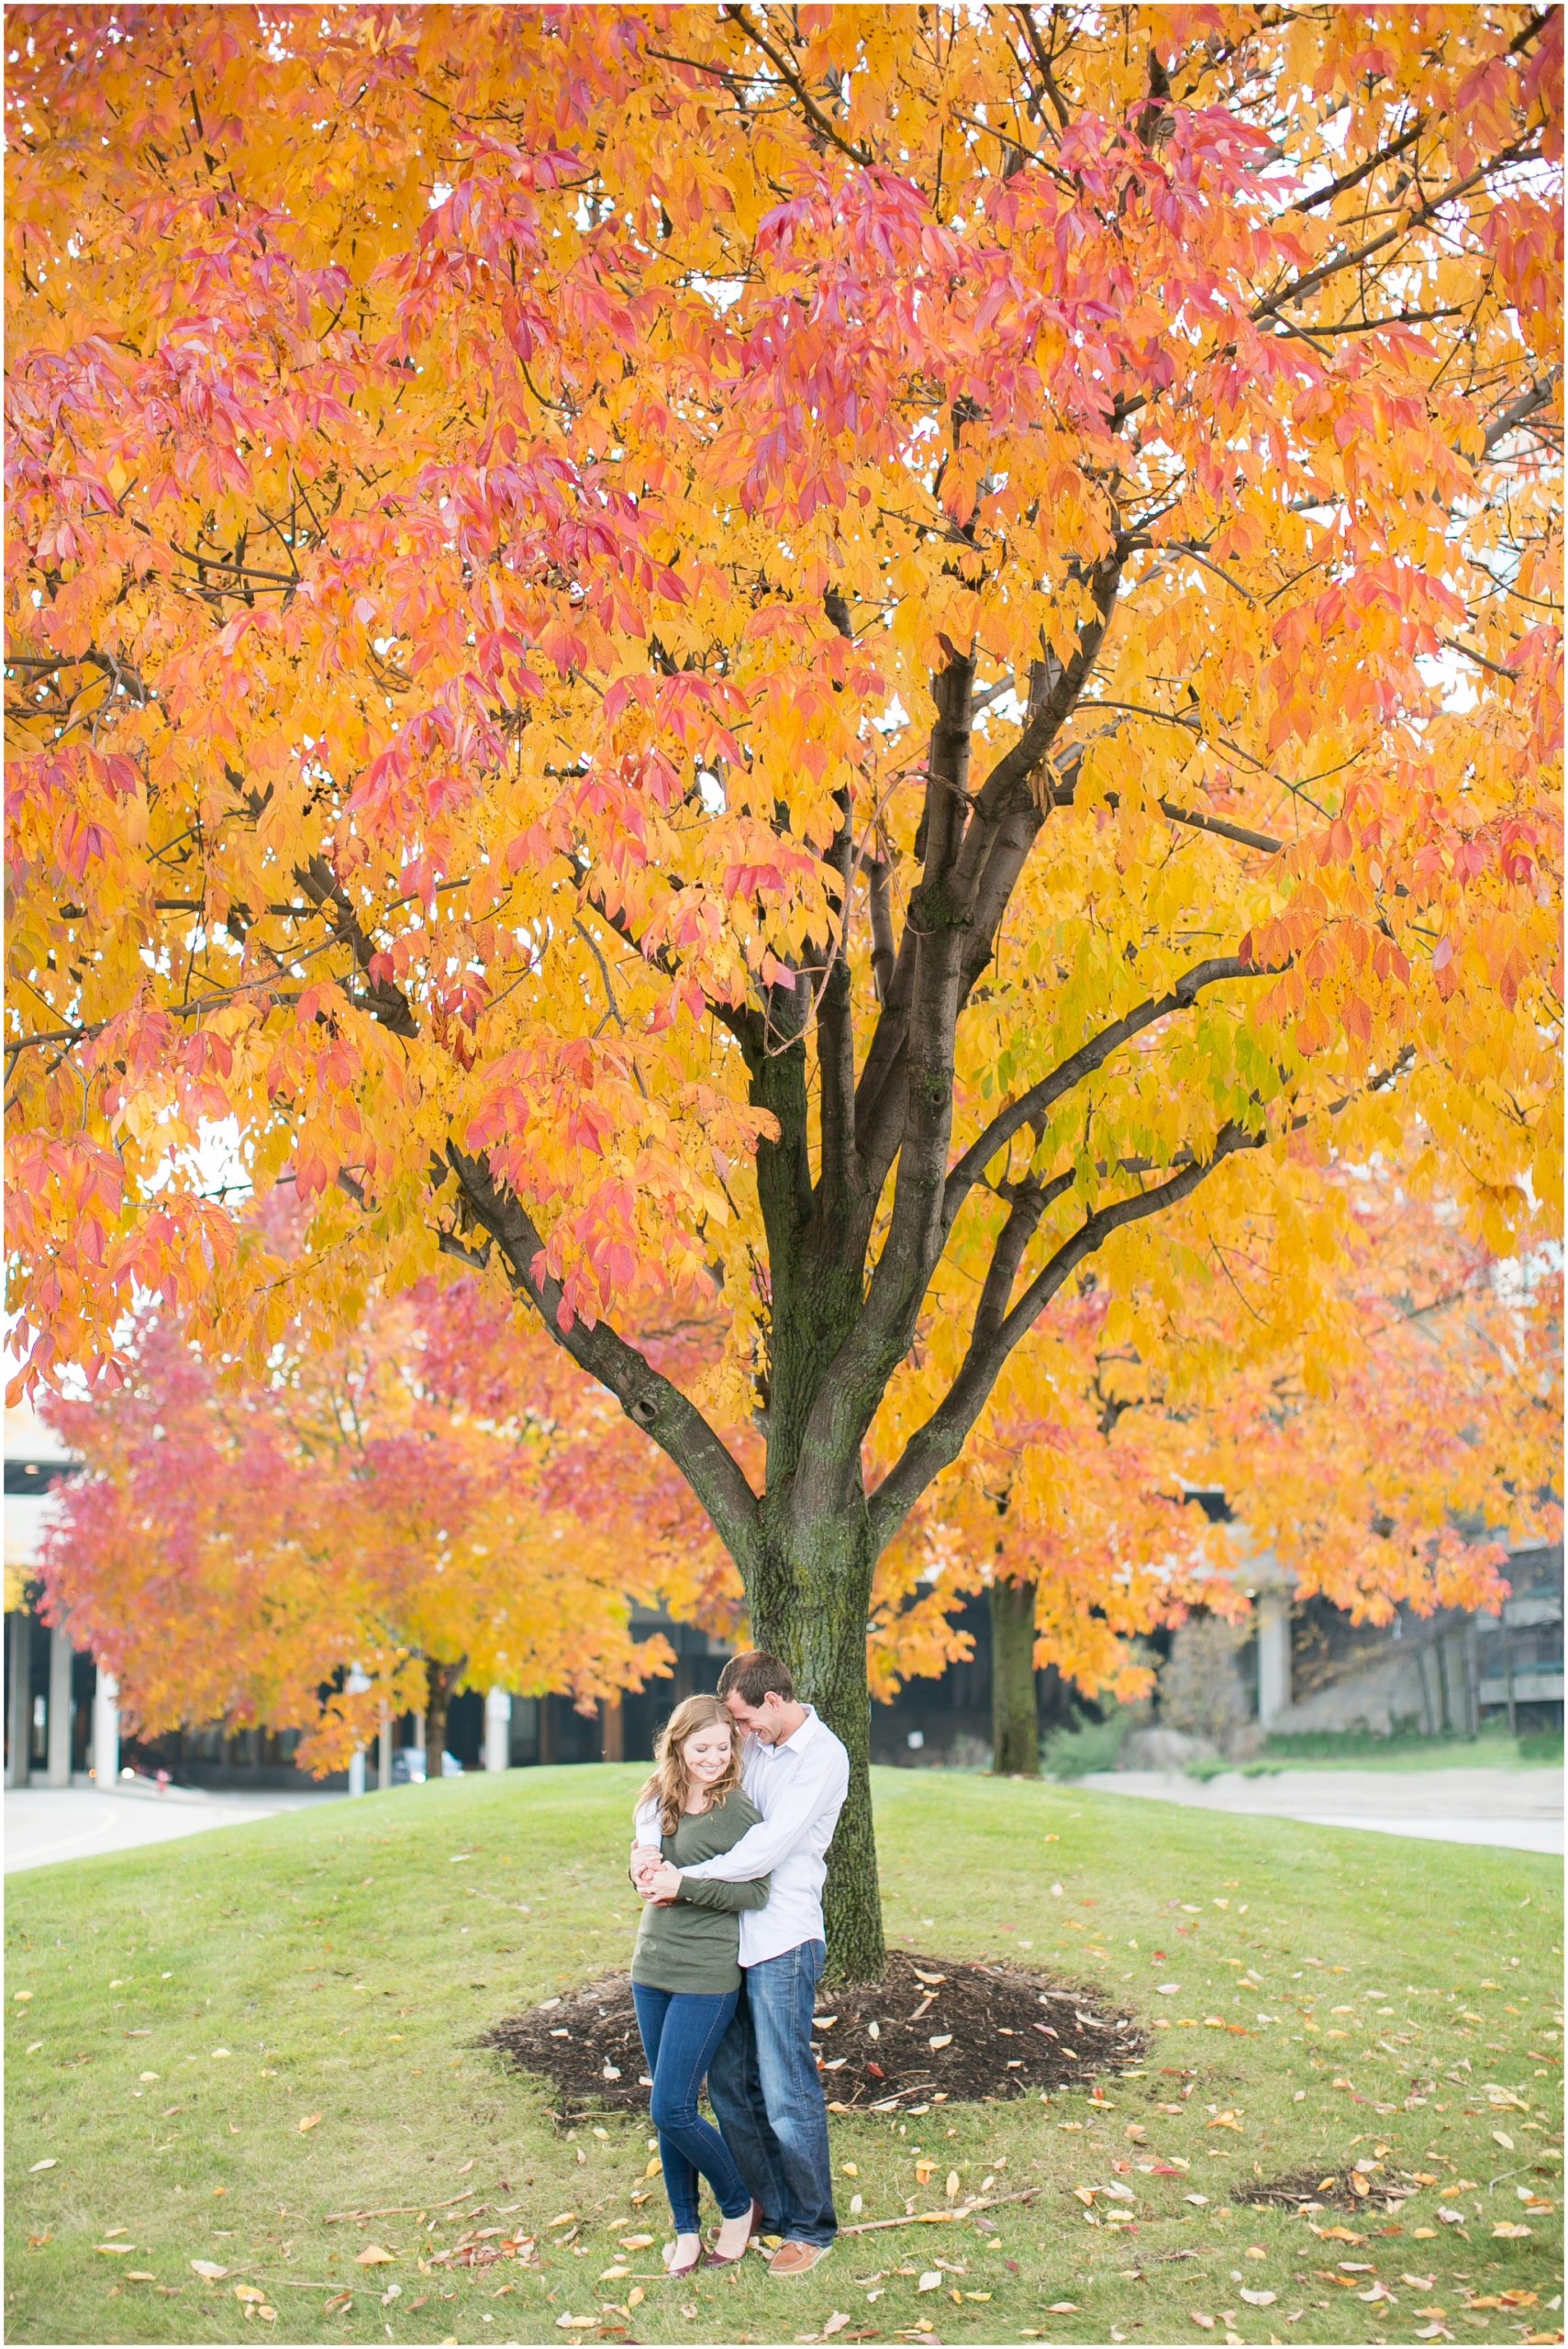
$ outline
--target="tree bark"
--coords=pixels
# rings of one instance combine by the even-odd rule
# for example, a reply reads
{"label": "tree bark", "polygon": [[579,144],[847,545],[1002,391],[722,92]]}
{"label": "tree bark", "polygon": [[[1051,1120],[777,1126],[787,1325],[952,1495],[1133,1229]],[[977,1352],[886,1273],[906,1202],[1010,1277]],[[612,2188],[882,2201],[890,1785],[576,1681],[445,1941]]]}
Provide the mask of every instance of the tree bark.
{"label": "tree bark", "polygon": [[451,1692],[466,1665],[466,1657],[445,1664],[427,1658],[428,1693],[424,1726],[427,1781],[438,1781],[441,1778],[447,1725]]}
{"label": "tree bark", "polygon": [[885,1954],[869,1777],[870,1701],[866,1671],[866,1632],[874,1556],[862,1515],[765,1530],[747,1583],[753,1639],[789,1665],[800,1698],[812,1704],[848,1749],[850,1788],[831,1846],[824,1903],[828,1971],[837,1982],[874,1981],[884,1971]]}
{"label": "tree bark", "polygon": [[1036,1586],[1032,1580],[997,1575],[989,1586],[992,1642],[993,1770],[995,1775],[1036,1776],[1040,1776],[1040,1741],[1034,1666]]}

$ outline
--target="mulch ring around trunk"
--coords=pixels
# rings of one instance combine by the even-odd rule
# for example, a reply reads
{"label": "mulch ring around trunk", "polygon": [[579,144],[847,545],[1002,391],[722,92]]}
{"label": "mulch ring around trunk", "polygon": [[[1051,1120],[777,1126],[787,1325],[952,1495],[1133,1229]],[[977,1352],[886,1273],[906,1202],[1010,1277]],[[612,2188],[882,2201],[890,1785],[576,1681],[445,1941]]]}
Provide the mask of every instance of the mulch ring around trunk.
{"label": "mulch ring around trunk", "polygon": [[[932,1959],[890,1952],[885,1975],[875,1986],[820,1992],[812,2040],[831,2111],[920,2111],[939,2102],[995,2100],[1071,2087],[1085,2087],[1138,2065],[1147,2051],[1148,2036],[1136,2021],[1107,2007],[1094,1992],[1011,1965]],[[561,2121],[592,2110],[646,2111],[649,2086],[628,1976],[621,1973],[496,2024],[478,2043],[499,2050],[516,2068],[547,2077],[559,2097]]]}

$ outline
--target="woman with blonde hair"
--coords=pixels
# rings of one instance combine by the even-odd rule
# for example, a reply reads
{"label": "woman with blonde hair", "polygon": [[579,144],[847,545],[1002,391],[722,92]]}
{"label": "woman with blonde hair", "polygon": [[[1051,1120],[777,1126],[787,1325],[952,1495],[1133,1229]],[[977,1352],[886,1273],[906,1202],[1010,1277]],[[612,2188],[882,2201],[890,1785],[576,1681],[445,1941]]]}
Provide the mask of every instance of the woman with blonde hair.
{"label": "woman with blonde hair", "polygon": [[[671,2276],[689,2275],[705,2255],[698,2221],[699,2175],[708,2179],[724,2221],[708,2256],[714,2265],[731,2265],[744,2254],[758,2212],[723,2136],[698,2110],[697,2098],[711,2057],[735,2013],[741,1979],[739,1959],[739,1911],[765,1904],[770,1880],[764,1876],[745,1883],[692,1882],[677,1901],[644,1905],[632,1961],[631,1977],[637,2018],[652,2085],[651,2108],[676,2235],[664,2258]],[[678,1705],[659,1739],[654,1769],[637,1801],[635,1839],[682,1870],[728,1852],[762,1816],[740,1789],[740,1752],[729,1712],[718,1698],[701,1694]]]}

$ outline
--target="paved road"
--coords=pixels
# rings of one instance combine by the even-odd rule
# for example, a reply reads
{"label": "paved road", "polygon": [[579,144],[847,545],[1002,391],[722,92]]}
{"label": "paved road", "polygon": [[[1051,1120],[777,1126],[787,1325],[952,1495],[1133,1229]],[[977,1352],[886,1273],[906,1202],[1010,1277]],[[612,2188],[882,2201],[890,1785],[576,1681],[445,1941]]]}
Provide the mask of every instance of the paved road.
{"label": "paved road", "polygon": [[265,1818],[273,1814],[343,1798],[316,1793],[206,1794],[188,1789],[172,1789],[163,1797],[139,1790],[54,1789],[30,1788],[6,1791],[4,1799],[4,1867],[6,1874],[50,1863],[113,1853]]}
{"label": "paved road", "polygon": [[1551,1769],[1455,1769],[1422,1771],[1288,1770],[1251,1778],[1234,1772],[1203,1782],[1175,1773],[1134,1771],[1094,1774],[1082,1782],[1097,1790],[1253,1816],[1286,1818],[1326,1826],[1555,1854],[1564,1851],[1562,1775]]}

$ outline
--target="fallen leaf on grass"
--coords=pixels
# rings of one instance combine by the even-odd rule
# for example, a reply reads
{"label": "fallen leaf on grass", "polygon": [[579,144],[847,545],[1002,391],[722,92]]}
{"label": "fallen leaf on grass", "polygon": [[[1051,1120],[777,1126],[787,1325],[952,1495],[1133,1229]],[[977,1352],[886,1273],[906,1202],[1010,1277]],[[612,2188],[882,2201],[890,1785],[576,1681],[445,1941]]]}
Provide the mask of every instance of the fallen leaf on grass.
{"label": "fallen leaf on grass", "polygon": [[1210,2314],[1192,2310],[1189,2313],[1191,2321],[1207,2331],[1215,2329],[1215,2318]]}
{"label": "fallen leaf on grass", "polygon": [[192,2259],[189,2264],[194,2271],[206,2281],[222,2281],[230,2273],[227,2266],[202,2259]]}
{"label": "fallen leaf on grass", "polygon": [[323,2313],[331,2314],[341,2313],[352,2306],[352,2292],[348,2290],[342,2290],[330,2297],[323,2305]]}
{"label": "fallen leaf on grass", "polygon": [[249,2285],[236,2285],[233,2289],[236,2299],[242,2302],[259,2305],[264,2303],[267,2296],[263,2289]]}
{"label": "fallen leaf on grass", "polygon": [[1078,2313],[1078,2304],[1063,2301],[1049,2305],[1048,2312],[1061,2314]]}
{"label": "fallen leaf on grass", "polygon": [[851,2321],[849,2313],[834,2310],[824,2322],[822,2328],[822,2338],[826,2339],[842,2330]]}
{"label": "fallen leaf on grass", "polygon": [[31,2165],[31,2174],[49,2170],[58,2165],[58,2157],[46,2157]]}
{"label": "fallen leaf on grass", "polygon": [[1511,2240],[1529,2238],[1533,2231],[1527,2226],[1510,2221],[1496,2223],[1492,2230],[1492,2237]]}
{"label": "fallen leaf on grass", "polygon": [[642,2303],[647,2295],[641,2286],[636,2286],[628,2296],[628,2309],[634,2309]]}
{"label": "fallen leaf on grass", "polygon": [[397,2254],[376,2243],[372,2243],[356,2255],[356,2264],[369,2267],[380,2264],[389,2264],[395,2261]]}
{"label": "fallen leaf on grass", "polygon": [[1273,2304],[1277,2299],[1277,2294],[1272,2290],[1256,2291],[1242,2287],[1240,2296],[1244,2301],[1252,2306],[1266,2307]]}
{"label": "fallen leaf on grass", "polygon": [[600,2320],[595,2316],[574,2316],[568,2312],[556,2319],[556,2328],[564,2331],[595,2329]]}
{"label": "fallen leaf on grass", "polygon": [[[134,2254],[137,2247],[133,2244],[126,2243],[101,2243],[95,2245],[95,2250],[99,2253],[107,2254]],[[1527,2232],[1529,2230],[1518,2229],[1511,2232]]]}
{"label": "fallen leaf on grass", "polygon": [[1493,2140],[1506,2150],[1511,2152],[1515,2149],[1512,2138],[1503,2130],[1495,2130],[1491,2132]]}
{"label": "fallen leaf on grass", "polygon": [[652,2244],[654,2238],[652,2234],[640,2233],[623,2236],[621,2246],[624,2250],[639,2250],[647,2248]]}
{"label": "fallen leaf on grass", "polygon": [[324,2117],[320,2111],[301,2117],[297,2126],[299,2133],[305,2133],[317,2127]]}
{"label": "fallen leaf on grass", "polygon": [[922,2294],[940,2288],[942,2278],[940,2272],[933,2270],[920,2274],[917,2284],[917,2291]]}

